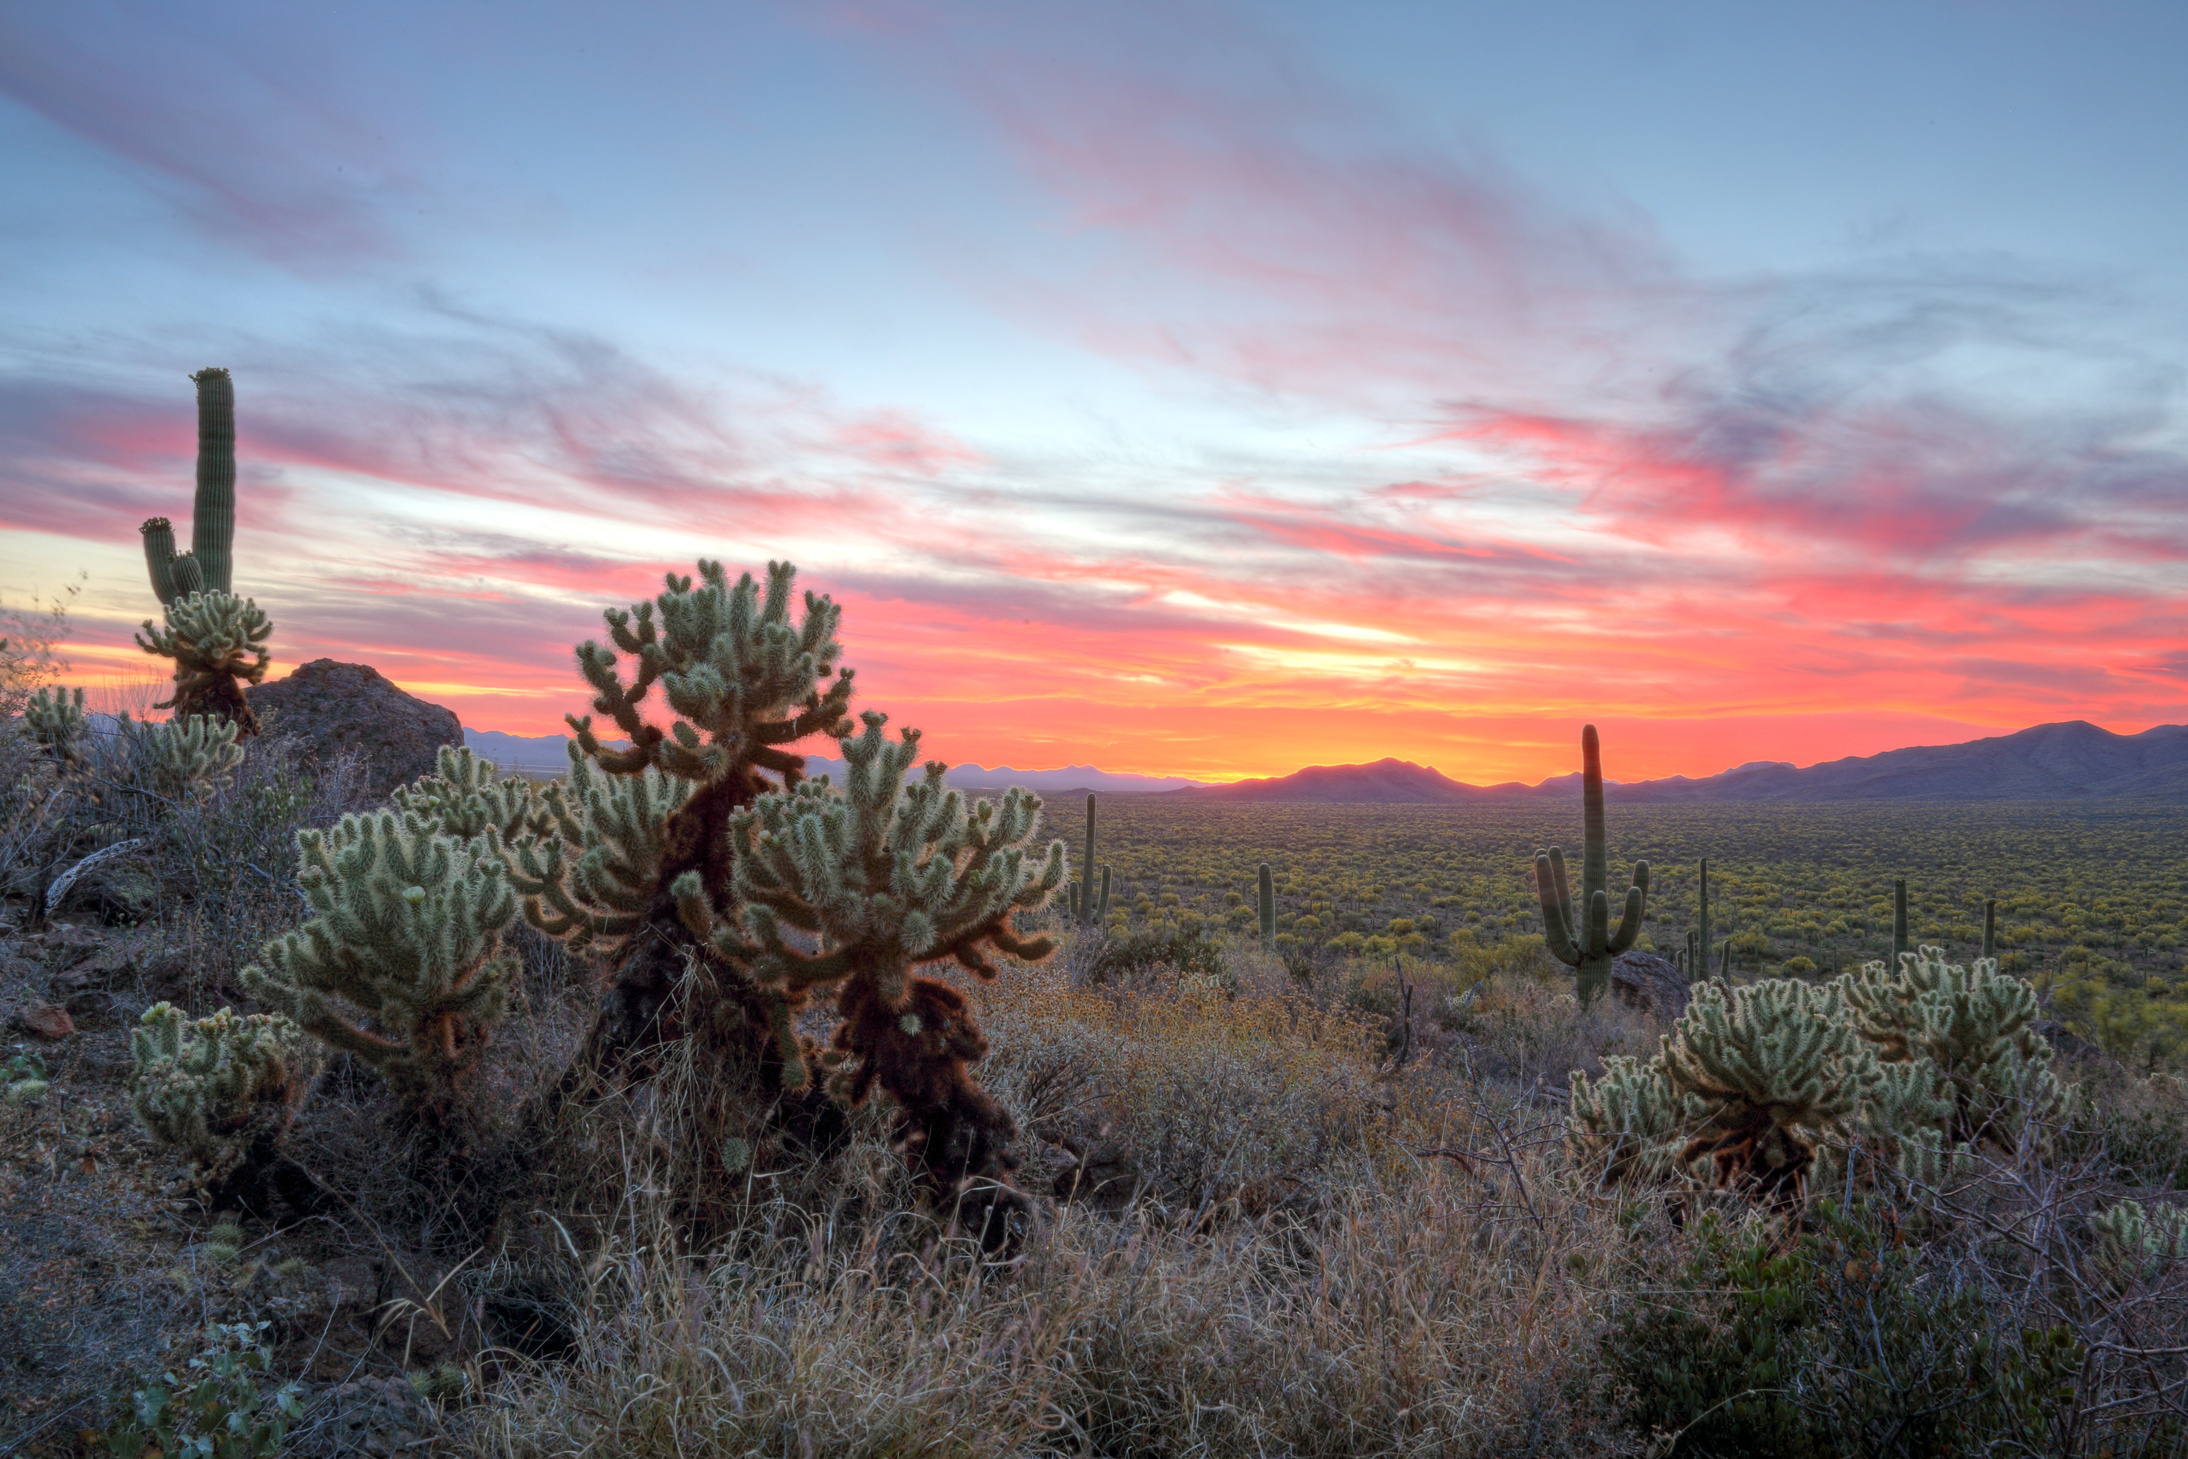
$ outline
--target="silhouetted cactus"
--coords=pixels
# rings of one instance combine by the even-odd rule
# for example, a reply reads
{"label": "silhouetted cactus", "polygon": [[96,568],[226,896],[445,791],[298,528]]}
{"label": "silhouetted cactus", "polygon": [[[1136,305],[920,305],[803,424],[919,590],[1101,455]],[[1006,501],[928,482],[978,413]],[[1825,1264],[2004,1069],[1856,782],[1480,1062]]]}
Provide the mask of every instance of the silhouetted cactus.
{"label": "silhouetted cactus", "polygon": [[1711,917],[1709,899],[1709,875],[1707,858],[1702,858],[1699,864],[1699,906],[1698,945],[1701,951],[1699,972],[1690,968],[1689,981],[1707,974],[1708,949],[1711,945]]}
{"label": "silhouetted cactus", "polygon": [[1096,796],[1089,792],[1086,802],[1086,827],[1079,879],[1068,890],[1070,915],[1084,927],[1091,928],[1102,925],[1107,916],[1110,902],[1111,868],[1105,865],[1101,867],[1098,895],[1094,890],[1096,810]]}
{"label": "silhouetted cactus", "polygon": [[1908,921],[1907,883],[1905,878],[1896,878],[1893,884],[1894,889],[1893,956],[1891,965],[1895,967],[1908,954],[1910,947]]}
{"label": "silhouetted cactus", "polygon": [[267,666],[270,625],[253,600],[235,598],[232,592],[232,549],[235,520],[235,436],[233,383],[226,369],[208,368],[191,376],[197,387],[199,431],[192,551],[177,555],[172,525],[164,516],[149,519],[140,527],[151,584],[167,621],[163,631],[147,620],[137,642],[148,652],[175,659],[175,696],[160,707],[172,707],[178,720],[202,713],[234,723],[243,736],[255,734],[259,726],[240,685],[262,681]]}
{"label": "silhouetted cactus", "polygon": [[1258,871],[1257,906],[1259,938],[1264,951],[1272,946],[1275,932],[1275,906],[1272,868],[1268,862],[1259,863]]}
{"label": "silhouetted cactus", "polygon": [[1637,861],[1619,927],[1612,933],[1608,920],[1608,876],[1603,791],[1598,734],[1593,724],[1582,730],[1584,837],[1581,901],[1576,905],[1571,897],[1561,848],[1554,846],[1536,856],[1536,877],[1548,948],[1554,956],[1576,970],[1576,989],[1583,1007],[1587,1006],[1608,987],[1613,959],[1633,946],[1644,920],[1649,873],[1647,861]]}

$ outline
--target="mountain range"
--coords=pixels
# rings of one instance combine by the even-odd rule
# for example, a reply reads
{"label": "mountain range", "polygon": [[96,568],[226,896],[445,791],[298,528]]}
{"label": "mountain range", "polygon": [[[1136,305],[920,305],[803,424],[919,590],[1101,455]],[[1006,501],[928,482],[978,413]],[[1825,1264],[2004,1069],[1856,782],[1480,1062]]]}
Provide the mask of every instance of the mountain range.
{"label": "mountain range", "polygon": [[[1606,782],[1606,800],[1629,804],[1914,800],[2055,800],[2129,796],[2162,801],[2188,801],[2188,725],[2158,726],[2134,735],[2118,735],[2085,721],[2069,721],[1954,745],[1912,747],[1798,768],[1789,762],[1753,762],[1705,778],[1678,777],[1629,783]],[[1582,783],[1578,772],[1527,785],[1515,781],[1482,787],[1450,779],[1432,768],[1387,757],[1371,764],[1309,767],[1287,776],[1181,789],[1176,796],[1233,801],[1314,803],[1433,804],[1578,797]]]}
{"label": "mountain range", "polygon": [[[2123,736],[2078,719],[1954,745],[1913,747],[1799,767],[1788,762],[1758,761],[1706,777],[1606,783],[1608,800],[1629,804],[1914,800],[2055,800],[2129,796],[2161,801],[2188,801],[2188,726],[2170,724]],[[1529,785],[1514,781],[1480,787],[1451,779],[1430,767],[1387,757],[1371,764],[1308,767],[1287,776],[1216,784],[1113,773],[1082,765],[1039,772],[959,764],[948,773],[951,785],[977,790],[1019,785],[1045,793],[1077,791],[1152,793],[1227,801],[1420,805],[1579,797],[1582,777],[1577,772]],[[520,736],[468,729],[463,732],[473,750],[506,768],[557,771],[566,765],[565,736]],[[843,777],[842,760],[808,754],[808,772]]]}
{"label": "mountain range", "polygon": [[[1022,786],[1043,793],[1077,791],[1160,793],[1193,786],[1199,783],[1180,777],[1150,777],[1106,772],[1091,766],[1068,766],[1053,770],[1021,771],[1005,766],[990,768],[970,764],[952,766],[947,776],[950,785],[974,790]],[[465,742],[475,753],[506,769],[558,772],[567,767],[566,735],[523,736],[464,728]],[[820,755],[805,754],[808,774],[828,773],[840,784],[845,770],[844,760]]]}

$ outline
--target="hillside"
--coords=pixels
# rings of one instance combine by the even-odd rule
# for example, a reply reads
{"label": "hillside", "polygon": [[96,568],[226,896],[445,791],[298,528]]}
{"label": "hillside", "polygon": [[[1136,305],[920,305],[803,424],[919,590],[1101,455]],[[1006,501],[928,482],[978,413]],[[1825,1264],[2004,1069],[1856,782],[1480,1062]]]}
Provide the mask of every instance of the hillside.
{"label": "hillside", "polygon": [[[2134,735],[2118,735],[2084,721],[2068,721],[1956,745],[1912,747],[1802,767],[1783,762],[1754,762],[1705,778],[1678,777],[1608,786],[1608,799],[1629,804],[1736,803],[1933,799],[1950,800],[2059,800],[2127,796],[2166,801],[2188,801],[2188,726],[2159,726]],[[1175,791],[1176,796],[1236,801],[1379,804],[1424,804],[1578,796],[1579,774],[1551,778],[1532,786],[1510,783],[1481,787],[1450,779],[1432,768],[1388,758],[1366,765],[1309,767],[1291,775]]]}

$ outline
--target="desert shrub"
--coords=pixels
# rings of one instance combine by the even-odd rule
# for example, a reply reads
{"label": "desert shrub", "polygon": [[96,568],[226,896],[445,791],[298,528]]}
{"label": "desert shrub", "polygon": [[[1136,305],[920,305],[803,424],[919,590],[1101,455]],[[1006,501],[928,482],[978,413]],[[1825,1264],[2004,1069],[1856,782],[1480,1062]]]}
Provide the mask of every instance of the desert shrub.
{"label": "desert shrub", "polygon": [[1220,988],[1187,979],[1167,989],[1120,995],[1104,990],[1073,989],[1060,975],[1032,974],[982,991],[982,1019],[996,1039],[989,1075],[1008,1096],[1053,1083],[1055,1070],[1071,1070],[1069,1095],[1043,1097],[1051,1135],[1098,1138],[1124,1148],[1155,1196],[1190,1208],[1239,1196],[1264,1206],[1323,1189],[1363,1147],[1378,1112],[1372,1052],[1381,1034],[1343,1010],[1324,1010],[1299,995],[1227,996]]}
{"label": "desert shrub", "polygon": [[1085,973],[1089,982],[1135,983],[1155,979],[1164,973],[1221,980],[1227,971],[1223,940],[1201,928],[1189,930],[1168,922],[1105,936]]}
{"label": "desert shrub", "polygon": [[1655,1022],[1614,998],[1600,1000],[1586,1009],[1579,1008],[1569,972],[1561,976],[1530,956],[1520,963],[1526,971],[1494,973],[1450,1000],[1435,1018],[1464,1041],[1461,1057],[1472,1075],[1525,1088],[1560,1088],[1573,1070],[1599,1071],[1608,1056],[1645,1056],[1655,1049]]}
{"label": "desert shrub", "polygon": [[268,1394],[259,1391],[270,1370],[272,1354],[264,1342],[267,1323],[218,1325],[210,1329],[204,1350],[187,1361],[181,1374],[164,1371],[115,1404],[118,1411],[102,1436],[107,1452],[119,1459],[150,1455],[202,1456],[206,1459],[270,1459],[281,1452],[290,1424],[304,1415],[296,1383],[285,1383]]}
{"label": "desert shrub", "polygon": [[2064,1133],[2061,1155],[2077,1160],[2093,1157],[2101,1161],[2107,1177],[2141,1189],[2188,1189],[2188,1081],[2164,1073],[2139,1076],[2125,1070],[2099,1068],[2089,1082],[2079,1118]]}
{"label": "desert shrub", "polygon": [[1640,1293],[1603,1342],[1603,1357],[1632,1393],[1629,1412],[1634,1428],[1670,1441],[1657,1451],[1692,1456],[1774,1455],[1797,1459],[1837,1459],[1842,1456],[2057,1452],[2053,1420],[2072,1403],[2083,1352],[2064,1325],[2016,1329],[1982,1277],[1901,1236],[1890,1207],[1859,1205],[1843,1211],[1819,1202],[1818,1230],[1787,1245],[1773,1223],[1705,1215],[1684,1268],[1666,1291]]}

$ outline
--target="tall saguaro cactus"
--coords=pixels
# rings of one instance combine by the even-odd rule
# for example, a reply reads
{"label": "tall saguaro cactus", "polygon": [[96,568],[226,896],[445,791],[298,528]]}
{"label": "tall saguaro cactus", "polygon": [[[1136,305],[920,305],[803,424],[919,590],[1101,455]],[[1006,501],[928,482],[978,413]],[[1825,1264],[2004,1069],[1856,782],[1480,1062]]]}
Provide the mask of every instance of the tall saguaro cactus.
{"label": "tall saguaro cactus", "polygon": [[1258,897],[1257,904],[1259,937],[1262,946],[1265,950],[1273,944],[1275,928],[1275,916],[1273,874],[1271,864],[1264,862],[1258,865]]}
{"label": "tall saguaro cactus", "polygon": [[1637,861],[1618,929],[1610,930],[1608,912],[1608,865],[1599,737],[1593,724],[1585,726],[1582,735],[1584,834],[1581,900],[1576,906],[1571,896],[1562,848],[1553,846],[1536,854],[1536,877],[1549,951],[1576,971],[1577,994],[1585,1008],[1608,987],[1613,959],[1633,946],[1644,920],[1649,874],[1647,861]]}
{"label": "tall saguaro cactus", "polygon": [[1910,949],[1908,922],[1907,882],[1905,878],[1896,878],[1894,882],[1893,956],[1891,966],[1897,969],[1900,960]]}
{"label": "tall saguaro cactus", "polygon": [[1699,867],[1699,946],[1701,953],[1699,969],[1689,968],[1689,980],[1694,981],[1707,974],[1708,953],[1711,943],[1711,923],[1709,901],[1709,879],[1707,858],[1702,858]]}
{"label": "tall saguaro cactus", "polygon": [[167,626],[160,628],[147,619],[137,642],[148,652],[175,660],[173,706],[177,720],[201,713],[234,724],[241,735],[255,734],[258,726],[241,686],[263,680],[270,657],[265,645],[272,626],[253,600],[236,598],[232,591],[232,549],[235,520],[235,427],[233,382],[228,370],[209,367],[192,376],[198,395],[199,434],[191,552],[178,554],[172,524],[164,517],[149,518],[140,527],[152,589],[162,605]]}
{"label": "tall saguaro cactus", "polygon": [[1100,926],[1106,916],[1110,901],[1111,870],[1106,864],[1100,868],[1099,891],[1095,892],[1095,859],[1096,795],[1089,792],[1086,802],[1086,825],[1079,881],[1069,890],[1069,905],[1072,916],[1083,926],[1089,928]]}
{"label": "tall saguaro cactus", "polygon": [[1995,899],[1986,899],[1984,903],[1984,917],[1980,957],[1987,960],[1995,958],[1996,932],[1996,910],[1997,904]]}
{"label": "tall saguaro cactus", "polygon": [[233,381],[228,369],[209,367],[193,375],[198,401],[198,444],[191,552],[177,555],[172,524],[164,517],[149,518],[141,527],[151,584],[162,605],[174,603],[194,592],[231,593],[235,495],[235,426]]}

